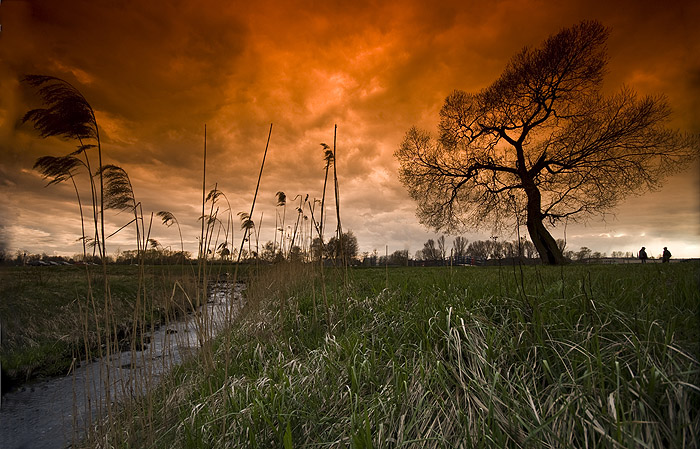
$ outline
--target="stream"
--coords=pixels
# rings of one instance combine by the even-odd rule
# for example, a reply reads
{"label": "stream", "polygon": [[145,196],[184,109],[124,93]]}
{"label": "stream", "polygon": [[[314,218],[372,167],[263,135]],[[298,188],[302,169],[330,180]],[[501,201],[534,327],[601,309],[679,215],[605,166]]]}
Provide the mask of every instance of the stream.
{"label": "stream", "polygon": [[82,363],[65,376],[29,383],[17,390],[4,395],[0,404],[0,449],[64,449],[83,436],[86,428],[106,413],[106,400],[117,402],[129,397],[138,397],[157,385],[161,377],[196,351],[202,341],[213,337],[223,328],[227,317],[236,315],[244,303],[241,293],[246,287],[242,284],[233,285],[227,282],[215,282],[209,284],[209,299],[196,313],[189,314],[180,321],[173,321],[148,334],[146,339],[147,343],[142,351],[126,351],[86,363]]}

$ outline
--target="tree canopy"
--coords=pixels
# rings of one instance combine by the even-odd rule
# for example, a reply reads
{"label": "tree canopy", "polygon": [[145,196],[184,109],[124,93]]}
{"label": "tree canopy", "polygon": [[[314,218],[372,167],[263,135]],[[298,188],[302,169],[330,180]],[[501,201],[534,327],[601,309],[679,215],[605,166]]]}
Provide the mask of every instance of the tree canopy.
{"label": "tree canopy", "polygon": [[456,90],[447,97],[440,113],[439,135],[436,140],[427,132],[411,127],[395,154],[400,164],[400,178],[417,204],[420,222],[437,230],[455,231],[470,227],[492,226],[497,229],[515,220],[518,225],[526,225],[532,241],[544,263],[557,264],[565,259],[543,222],[553,225],[563,219],[577,220],[593,214],[609,211],[626,196],[657,188],[666,176],[681,169],[698,154],[698,138],[665,128],[671,113],[664,96],[638,97],[632,89],[624,86],[612,96],[600,92],[607,61],[605,44],[610,31],[597,22],[587,21],[562,30],[534,49],[526,47],[512,58],[499,78],[490,86],[476,93]]}

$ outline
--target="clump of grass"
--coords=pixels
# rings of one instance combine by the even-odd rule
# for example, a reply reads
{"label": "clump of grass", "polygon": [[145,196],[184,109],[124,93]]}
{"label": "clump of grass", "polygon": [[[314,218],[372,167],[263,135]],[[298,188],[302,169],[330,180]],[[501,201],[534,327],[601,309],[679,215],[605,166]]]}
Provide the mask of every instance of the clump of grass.
{"label": "clump of grass", "polygon": [[[252,283],[249,297],[252,308],[214,349],[216,369],[203,375],[194,363],[179,370],[156,403],[154,428],[128,426],[117,438],[134,448],[145,433],[153,434],[154,447],[349,447],[697,447],[700,430],[700,366],[698,360],[698,265],[681,264],[655,269],[623,267],[524,267],[523,280],[495,269],[391,269],[388,289],[383,270],[352,270],[347,290],[341,275],[327,279],[332,321],[314,320],[312,302],[314,272],[284,264]],[[290,308],[280,317],[279,302],[284,296]]]}

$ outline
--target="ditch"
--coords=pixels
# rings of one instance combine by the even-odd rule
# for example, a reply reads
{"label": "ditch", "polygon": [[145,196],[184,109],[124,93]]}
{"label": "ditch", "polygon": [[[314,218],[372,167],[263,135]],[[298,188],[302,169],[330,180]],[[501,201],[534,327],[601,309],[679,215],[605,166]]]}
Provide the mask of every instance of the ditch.
{"label": "ditch", "polygon": [[63,449],[80,439],[91,424],[105,414],[108,400],[112,403],[124,401],[142,395],[157,385],[161,377],[194,353],[201,344],[217,335],[224,326],[228,317],[235,317],[244,303],[242,292],[246,286],[241,283],[233,285],[225,280],[210,283],[207,303],[195,312],[161,327],[146,335],[143,350],[121,352],[93,361],[79,363],[65,376],[29,383],[4,395],[0,404],[0,447],[4,449]]}

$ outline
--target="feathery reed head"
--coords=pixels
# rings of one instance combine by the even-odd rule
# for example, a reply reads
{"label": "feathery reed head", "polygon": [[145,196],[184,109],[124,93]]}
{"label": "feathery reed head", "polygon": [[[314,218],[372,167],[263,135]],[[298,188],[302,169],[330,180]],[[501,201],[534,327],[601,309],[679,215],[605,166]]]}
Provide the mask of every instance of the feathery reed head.
{"label": "feathery reed head", "polygon": [[38,93],[47,107],[30,110],[22,118],[22,122],[32,122],[43,138],[55,136],[67,139],[82,139],[97,138],[98,130],[92,107],[77,89],[64,80],[52,76],[36,75],[28,75],[23,78],[23,82],[39,89]]}

